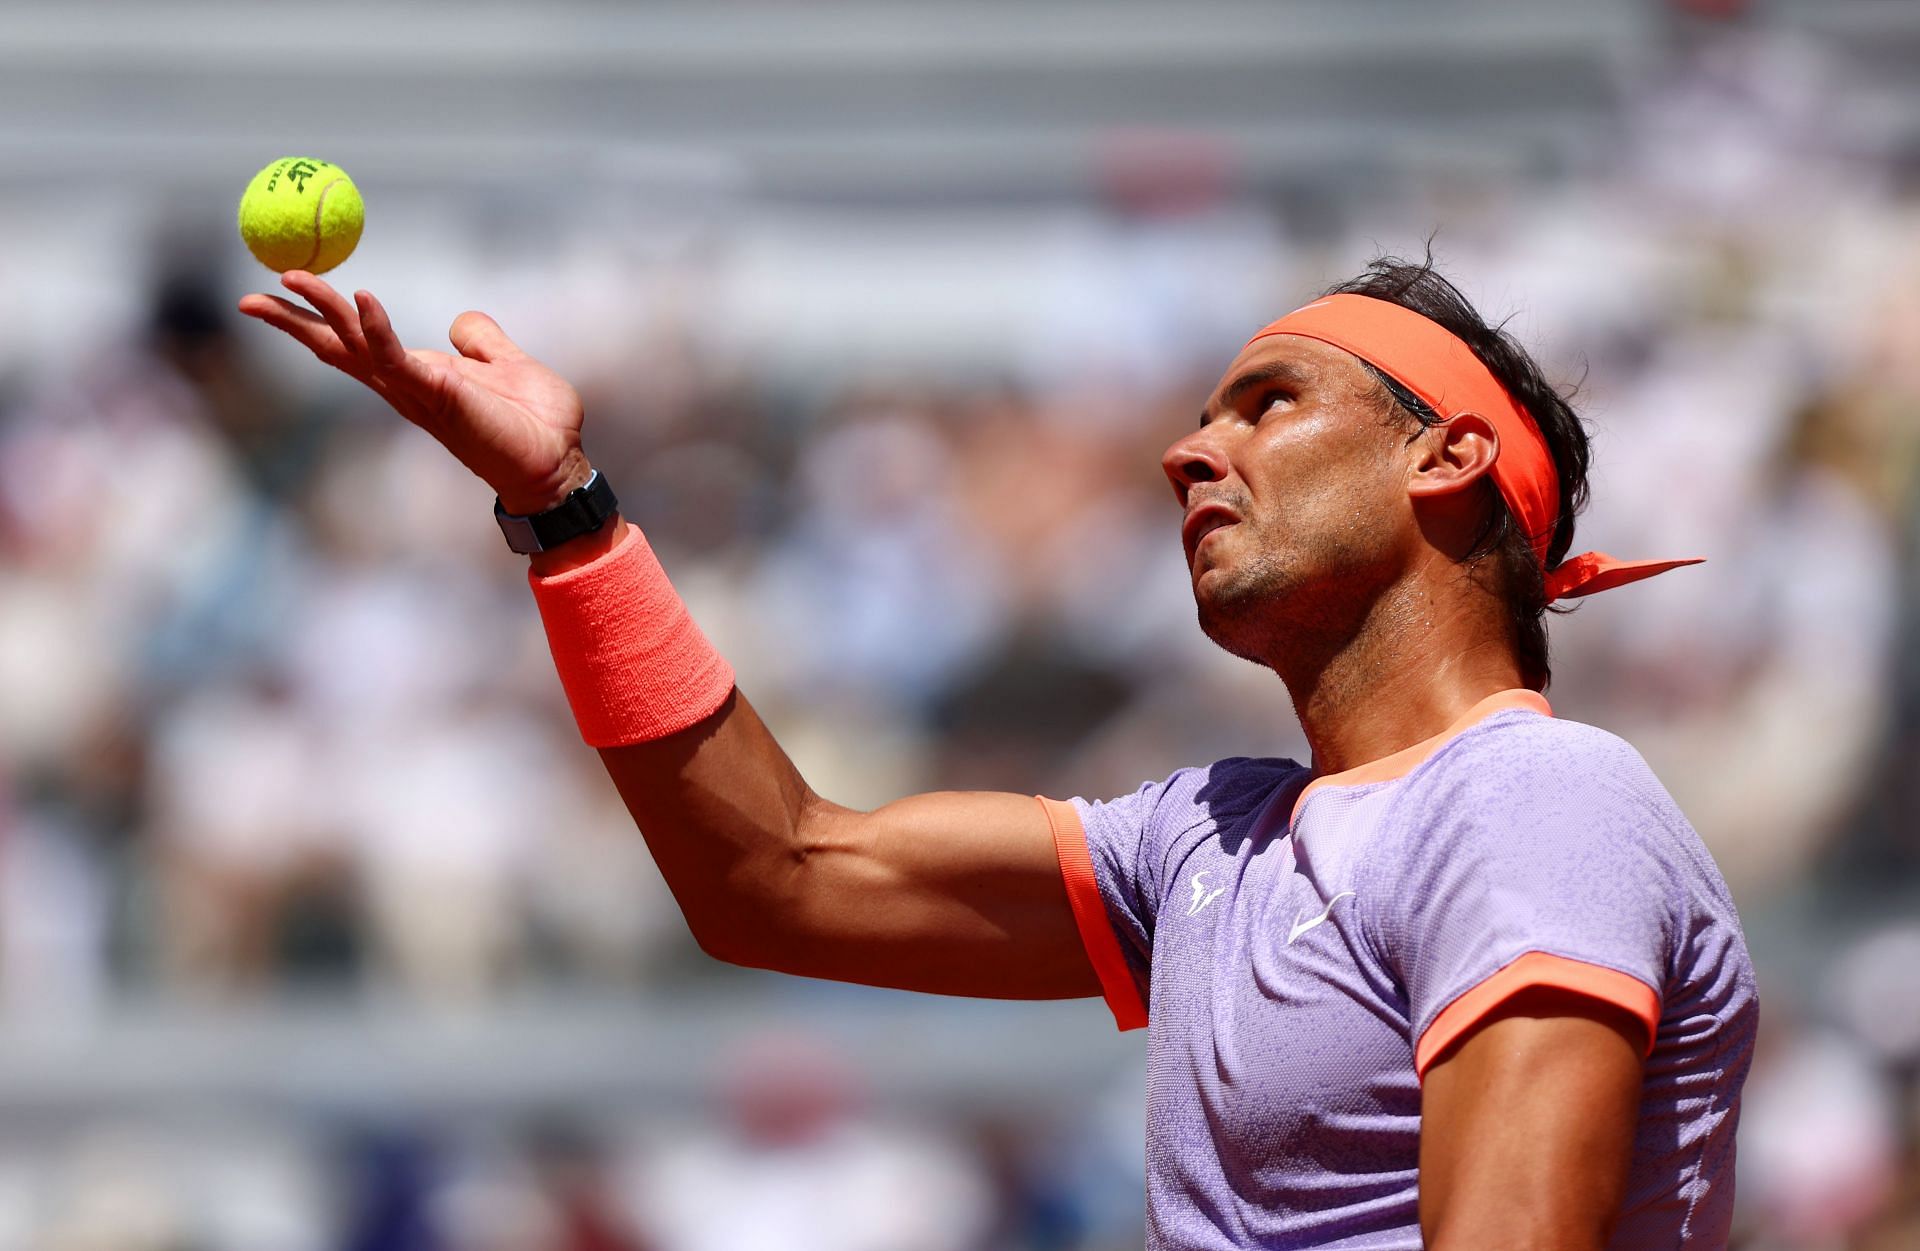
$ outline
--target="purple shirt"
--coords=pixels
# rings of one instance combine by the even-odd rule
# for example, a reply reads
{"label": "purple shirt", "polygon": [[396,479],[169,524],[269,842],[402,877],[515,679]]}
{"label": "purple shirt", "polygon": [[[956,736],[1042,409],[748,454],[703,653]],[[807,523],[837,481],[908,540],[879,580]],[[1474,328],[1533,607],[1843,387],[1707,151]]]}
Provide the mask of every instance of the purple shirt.
{"label": "purple shirt", "polygon": [[1420,1078],[1439,1050],[1515,990],[1559,984],[1619,1004],[1655,1026],[1617,1248],[1723,1246],[1729,1229],[1739,1091],[1749,1066],[1758,1016],[1753,973],[1735,910],[1711,856],[1635,750],[1608,732],[1552,718],[1533,692],[1506,692],[1484,701],[1445,734],[1366,767],[1316,780],[1294,761],[1238,758],[1187,770],[1112,802],[1047,803],[1087,946],[1123,1026],[1149,1009],[1148,1248],[1416,1248]]}

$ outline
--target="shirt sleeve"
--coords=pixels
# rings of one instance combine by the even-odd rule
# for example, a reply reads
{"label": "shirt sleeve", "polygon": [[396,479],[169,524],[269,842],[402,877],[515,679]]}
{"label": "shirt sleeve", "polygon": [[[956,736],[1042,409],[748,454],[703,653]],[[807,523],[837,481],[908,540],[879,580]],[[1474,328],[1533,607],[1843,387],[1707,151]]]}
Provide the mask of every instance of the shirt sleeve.
{"label": "shirt sleeve", "polygon": [[1472,734],[1450,746],[1405,793],[1392,820],[1402,844],[1376,861],[1368,908],[1386,960],[1405,986],[1415,1043],[1415,1067],[1421,1078],[1446,1049],[1514,994],[1538,986],[1556,987],[1617,1005],[1645,1024],[1649,1052],[1657,1033],[1663,993],[1679,926],[1670,851],[1674,835],[1660,806],[1648,801],[1648,788],[1659,789],[1642,760],[1621,741],[1582,726],[1561,731],[1541,727],[1529,734]]}
{"label": "shirt sleeve", "polygon": [[1130,795],[1107,801],[1040,799],[1051,825],[1063,878],[1081,936],[1120,1029],[1139,1028],[1147,1023],[1154,927],[1173,869],[1198,842],[1224,830],[1244,830],[1257,820],[1276,794],[1303,781],[1308,772],[1291,759],[1236,757],[1178,771],[1162,782],[1149,782]]}
{"label": "shirt sleeve", "polygon": [[1110,801],[1039,799],[1051,826],[1063,878],[1081,937],[1119,1029],[1142,1028],[1147,1022],[1152,936],[1159,896],[1148,850],[1155,812],[1166,789],[1166,783],[1148,783],[1134,794]]}

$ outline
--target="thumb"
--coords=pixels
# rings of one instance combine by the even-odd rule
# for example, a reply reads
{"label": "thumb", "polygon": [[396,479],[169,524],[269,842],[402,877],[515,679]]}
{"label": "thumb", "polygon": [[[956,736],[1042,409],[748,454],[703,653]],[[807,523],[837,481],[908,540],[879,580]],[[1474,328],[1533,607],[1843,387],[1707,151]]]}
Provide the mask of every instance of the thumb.
{"label": "thumb", "polygon": [[458,315],[449,329],[449,339],[458,352],[464,357],[488,363],[522,358],[524,354],[491,317],[478,311],[468,311]]}

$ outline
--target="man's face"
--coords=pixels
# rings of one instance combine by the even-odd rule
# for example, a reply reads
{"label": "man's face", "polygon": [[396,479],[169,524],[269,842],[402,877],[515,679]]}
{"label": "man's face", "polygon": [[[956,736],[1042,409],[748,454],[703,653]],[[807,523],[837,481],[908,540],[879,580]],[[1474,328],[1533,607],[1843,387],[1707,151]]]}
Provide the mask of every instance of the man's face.
{"label": "man's face", "polygon": [[1215,642],[1236,655],[1264,663],[1292,630],[1338,630],[1391,580],[1412,536],[1413,513],[1406,489],[1408,462],[1404,433],[1387,417],[1378,383],[1347,353],[1318,341],[1283,335],[1257,340],[1236,358],[1206,403],[1200,428],[1173,443],[1162,461],[1184,509],[1182,536],[1202,628]]}

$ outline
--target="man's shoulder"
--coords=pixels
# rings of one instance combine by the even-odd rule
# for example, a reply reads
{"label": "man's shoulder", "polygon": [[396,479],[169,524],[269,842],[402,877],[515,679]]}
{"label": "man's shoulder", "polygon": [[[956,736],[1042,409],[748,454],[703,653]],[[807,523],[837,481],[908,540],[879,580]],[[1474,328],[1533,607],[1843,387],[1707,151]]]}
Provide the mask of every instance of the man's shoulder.
{"label": "man's shoulder", "polygon": [[1418,769],[1398,801],[1401,810],[1430,814],[1422,824],[1438,845],[1456,839],[1517,849],[1550,843],[1610,848],[1623,855],[1644,851],[1663,861],[1677,860],[1709,866],[1712,861],[1699,836],[1640,753],[1622,737],[1594,725],[1532,713],[1507,713],[1470,728]]}
{"label": "man's shoulder", "polygon": [[1665,795],[1646,760],[1626,739],[1600,727],[1566,718],[1512,710],[1490,717],[1463,732],[1433,755],[1417,773],[1427,773],[1432,783],[1452,778],[1507,779],[1538,782],[1554,779],[1570,782],[1583,779],[1628,784],[1636,791],[1650,788]]}
{"label": "man's shoulder", "polygon": [[1416,828],[1438,845],[1456,839],[1522,846],[1545,840],[1602,841],[1623,850],[1630,845],[1695,848],[1699,837],[1640,753],[1628,741],[1600,727],[1536,713],[1518,711],[1499,714],[1469,728],[1445,745],[1403,780],[1382,823],[1395,828]]}

